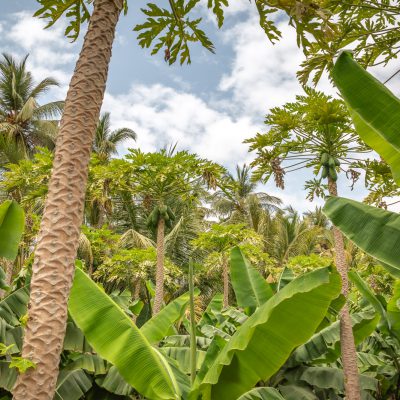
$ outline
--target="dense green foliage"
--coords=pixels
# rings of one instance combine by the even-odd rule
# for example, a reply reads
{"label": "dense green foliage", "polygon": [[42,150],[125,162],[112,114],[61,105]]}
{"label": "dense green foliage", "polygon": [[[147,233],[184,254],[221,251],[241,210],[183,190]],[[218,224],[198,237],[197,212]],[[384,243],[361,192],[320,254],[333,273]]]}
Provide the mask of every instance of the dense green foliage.
{"label": "dense green foliage", "polygon": [[[251,166],[237,165],[234,174],[218,164],[173,146],[150,153],[131,148],[123,158],[118,158],[118,145],[137,136],[128,126],[111,131],[111,114],[105,113],[99,118],[92,150],[79,247],[55,398],[61,400],[98,399],[198,400],[291,400],[346,399],[341,343],[340,314],[346,299],[341,292],[341,281],[333,261],[337,250],[332,231],[332,223],[345,234],[344,250],[351,286],[347,300],[356,348],[362,400],[400,400],[400,277],[399,214],[345,198],[327,198],[327,189],[335,197],[339,175],[348,178],[353,186],[363,173],[369,193],[365,202],[387,208],[399,194],[400,175],[399,100],[362,67],[383,64],[398,54],[398,2],[254,0],[261,27],[272,42],[281,37],[273,15],[289,17],[306,58],[298,74],[305,91],[293,101],[268,111],[265,122],[267,131],[245,141],[256,154]],[[56,101],[41,105],[40,96],[58,82],[49,77],[36,84],[26,66],[26,57],[20,63],[5,54],[0,62],[0,192],[5,201],[0,208],[0,399],[9,399],[17,376],[36,366],[31,360],[21,357],[22,341],[27,318],[32,263],[53,161],[53,150],[63,103]],[[145,19],[134,27],[140,45],[155,54],[162,50],[167,63],[190,63],[192,42],[214,53],[214,45],[202,29],[202,19],[194,16],[201,5],[201,0],[169,0],[167,9],[149,2],[141,10]],[[258,189],[273,176],[277,186],[284,190],[285,173],[306,168],[315,176],[304,183],[308,199],[326,198],[326,206],[300,215],[293,207],[284,207],[280,199]],[[37,16],[45,18],[50,26],[63,16],[67,17],[66,37],[77,40],[83,23],[89,20],[92,0],[41,0]],[[337,99],[305,85],[311,77],[316,83],[327,69],[343,98]],[[204,2],[221,28],[229,0],[211,0]],[[163,268],[162,309],[152,316],[157,292],[156,267],[160,260]],[[340,49],[353,45],[355,59],[346,51],[333,62]],[[160,258],[160,242],[166,255]],[[165,231],[158,235],[161,221]],[[382,159],[374,159],[373,149]]]}

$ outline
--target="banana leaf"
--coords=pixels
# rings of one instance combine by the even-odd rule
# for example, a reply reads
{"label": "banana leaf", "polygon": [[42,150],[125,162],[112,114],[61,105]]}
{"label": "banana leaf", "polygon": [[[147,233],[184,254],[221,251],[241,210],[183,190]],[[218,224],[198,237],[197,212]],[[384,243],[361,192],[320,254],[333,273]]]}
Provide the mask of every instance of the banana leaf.
{"label": "banana leaf", "polygon": [[59,374],[57,384],[54,400],[77,400],[81,399],[86,392],[90,390],[92,386],[92,382],[83,370],[76,370],[70,371],[62,370]]}
{"label": "banana leaf", "polygon": [[243,254],[239,247],[234,247],[231,251],[230,273],[231,281],[236,297],[237,303],[239,307],[246,308],[248,307],[254,309],[265,303],[268,299],[272,297],[274,293],[270,286],[257,270],[253,268]]}
{"label": "banana leaf", "polygon": [[16,381],[18,375],[18,371],[14,368],[9,369],[9,362],[2,360],[0,362],[0,389],[4,389],[10,393]]}
{"label": "banana leaf", "polygon": [[301,386],[297,384],[291,384],[289,385],[285,385],[279,386],[279,390],[281,391],[284,396],[285,400],[318,400],[318,399],[311,389],[307,387]]}
{"label": "banana leaf", "polygon": [[[151,344],[157,343],[165,337],[174,333],[171,329],[172,329],[174,323],[182,317],[186,310],[189,300],[189,293],[185,293],[170,303],[157,314],[147,321],[140,329],[142,333]],[[200,292],[197,290],[196,295]]]}
{"label": "banana leaf", "polygon": [[75,370],[82,369],[86,371],[90,372],[96,375],[102,375],[107,373],[106,362],[102,358],[95,354],[86,353],[84,354],[79,354],[75,355],[71,354],[69,356],[73,361],[66,366],[63,370]]}
{"label": "banana leaf", "polygon": [[0,319],[2,319],[12,326],[20,325],[19,319],[26,314],[27,310],[27,306],[29,299],[29,290],[27,287],[23,287],[6,296],[5,298],[0,301]]}
{"label": "banana leaf", "polygon": [[[179,366],[179,369],[186,374],[190,374],[191,370],[190,365],[190,347],[163,347],[159,349],[161,353],[171,358],[176,361]],[[197,370],[199,370],[205,358],[206,353],[205,351],[197,350],[196,353],[196,358]]]}
{"label": "banana leaf", "polygon": [[119,396],[128,396],[134,393],[134,391],[131,385],[129,385],[119,372],[115,366],[111,366],[111,367],[105,376],[103,376],[96,378],[96,384],[109,392]]}
{"label": "banana leaf", "polygon": [[238,398],[238,400],[285,400],[282,396],[276,389],[268,387],[259,387],[261,388],[256,388],[246,393]]}
{"label": "banana leaf", "polygon": [[3,257],[13,261],[17,255],[19,245],[24,228],[24,220],[25,218],[23,209],[15,201],[7,200],[0,205],[0,257]]}
{"label": "banana leaf", "polygon": [[400,100],[381,83],[357,63],[349,52],[343,52],[338,58],[333,69],[333,80],[340,91],[348,107],[358,134],[369,146],[381,155],[391,168],[396,183],[400,186],[400,137],[399,133],[400,119]]}
{"label": "banana leaf", "polygon": [[91,346],[100,356],[114,365],[126,381],[141,394],[151,400],[176,400],[180,398],[180,390],[175,378],[166,360],[157,350],[153,348],[144,335],[116,303],[105,293],[80,269],[76,269],[74,281],[69,300],[69,311],[77,326],[82,330]]}
{"label": "banana leaf", "polygon": [[[300,378],[303,381],[311,385],[323,389],[334,389],[343,393],[344,389],[344,379],[343,370],[337,368],[325,367],[315,366],[317,367],[309,367],[305,369]],[[366,375],[360,375],[360,385],[362,390],[367,390],[376,391],[378,383],[376,379]]]}
{"label": "banana leaf", "polygon": [[286,267],[285,267],[282,272],[279,278],[277,289],[279,291],[282,289],[295,278],[293,271],[290,268]]}
{"label": "banana leaf", "polygon": [[199,374],[189,399],[197,399],[201,393],[203,400],[225,399],[235,399],[255,386],[257,382],[267,380],[278,371],[295,348],[309,339],[325,315],[332,300],[340,294],[340,279],[336,271],[326,267],[303,275],[288,284],[255,312],[232,337],[208,369],[204,377],[200,381]]}
{"label": "banana leaf", "polygon": [[352,270],[348,274],[350,279],[354,284],[362,295],[373,307],[380,315],[381,319],[381,323],[386,325],[388,329],[390,327],[387,320],[386,309],[369,287],[367,283],[362,279],[356,271]]}
{"label": "banana leaf", "polygon": [[343,233],[347,237],[354,242],[357,246],[370,255],[383,262],[382,267],[388,264],[398,271],[400,276],[400,215],[396,213],[374,207],[349,199],[338,197],[331,197],[327,201],[323,209],[323,211],[330,219]]}
{"label": "banana leaf", "polygon": [[[305,343],[297,348],[290,357],[291,364],[318,362],[334,362],[340,355],[340,321],[335,321],[335,322],[315,334]],[[351,314],[354,338],[356,344],[360,343],[373,332],[380,318],[376,313],[369,311],[364,311],[355,314]]]}

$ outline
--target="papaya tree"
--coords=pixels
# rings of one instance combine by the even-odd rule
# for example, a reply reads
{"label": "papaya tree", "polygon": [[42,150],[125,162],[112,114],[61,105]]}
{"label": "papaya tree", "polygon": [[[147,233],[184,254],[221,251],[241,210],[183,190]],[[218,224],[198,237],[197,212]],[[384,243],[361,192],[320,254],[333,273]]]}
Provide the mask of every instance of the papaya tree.
{"label": "papaya tree", "polygon": [[147,225],[154,232],[156,239],[157,262],[156,273],[156,287],[153,311],[154,315],[160,310],[163,303],[164,293],[164,273],[165,241],[166,229],[172,229],[176,222],[173,210],[175,201],[183,201],[188,207],[192,204],[200,204],[200,195],[202,188],[210,188],[214,189],[219,185],[225,170],[219,165],[184,151],[179,151],[163,149],[154,153],[145,153],[139,150],[131,150],[124,160],[116,160],[110,164],[113,169],[116,165],[126,178],[126,184],[131,188],[131,192],[137,202],[144,204],[148,211]]}
{"label": "papaya tree", "polygon": [[[273,108],[266,118],[266,123],[270,128],[266,134],[258,134],[253,138],[246,140],[250,145],[250,151],[257,151],[257,156],[252,165],[256,167],[254,178],[266,183],[272,176],[277,186],[284,189],[284,174],[304,168],[310,169],[317,178],[306,182],[306,187],[309,191],[308,197],[312,198],[316,195],[323,196],[326,188],[330,196],[338,196],[337,185],[338,173],[343,172],[354,184],[361,173],[351,166],[365,153],[369,152],[370,148],[364,144],[354,130],[349,114],[343,102],[310,88],[305,88],[305,95],[297,96],[295,102],[286,104],[282,107]],[[349,400],[360,399],[360,391],[358,379],[356,354],[348,307],[344,306],[341,312],[341,339],[342,359],[345,373],[346,393]],[[342,279],[342,294],[347,297],[349,288],[343,236],[337,228],[333,226],[333,232],[335,247],[335,262]]]}
{"label": "papaya tree", "polygon": [[254,231],[246,228],[245,224],[232,224],[228,225],[214,224],[208,231],[200,233],[197,239],[193,241],[195,247],[208,253],[208,255],[205,261],[210,266],[211,270],[218,266],[222,271],[223,291],[223,306],[228,308],[229,302],[229,258],[230,250],[235,246],[247,244],[254,247],[262,245],[262,238]]}

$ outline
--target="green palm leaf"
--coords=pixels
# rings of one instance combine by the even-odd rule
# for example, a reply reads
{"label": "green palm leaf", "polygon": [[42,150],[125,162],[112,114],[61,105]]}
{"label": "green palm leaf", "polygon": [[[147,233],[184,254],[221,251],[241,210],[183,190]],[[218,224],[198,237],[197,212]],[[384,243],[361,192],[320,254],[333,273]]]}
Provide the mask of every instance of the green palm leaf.
{"label": "green palm leaf", "polygon": [[96,352],[103,358],[114,364],[125,380],[140,393],[152,400],[174,400],[179,399],[179,389],[171,370],[162,355],[153,348],[142,333],[117,304],[113,301],[81,270],[77,268],[69,302],[69,310],[75,322],[84,333],[89,342]]}
{"label": "green palm leaf", "polygon": [[294,348],[308,340],[314,332],[325,315],[331,301],[339,295],[340,289],[340,279],[337,273],[329,268],[323,268],[301,276],[290,283],[256,311],[232,337],[212,364],[201,381],[197,380],[191,395],[190,399],[197,399],[199,393],[203,394],[203,400],[225,399],[235,399],[253,387],[257,382],[270,378],[285,362]]}

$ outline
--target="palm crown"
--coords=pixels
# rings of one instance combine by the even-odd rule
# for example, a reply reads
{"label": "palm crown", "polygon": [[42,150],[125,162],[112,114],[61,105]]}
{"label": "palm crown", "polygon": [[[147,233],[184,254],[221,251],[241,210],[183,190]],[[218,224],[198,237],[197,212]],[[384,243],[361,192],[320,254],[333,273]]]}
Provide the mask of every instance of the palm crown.
{"label": "palm crown", "polygon": [[57,101],[39,105],[38,98],[54,86],[58,86],[57,81],[50,77],[44,79],[35,85],[32,75],[26,68],[27,56],[18,62],[11,56],[3,53],[3,58],[0,62],[0,148],[3,158],[3,162],[15,161],[33,154],[35,147],[40,146],[53,148],[58,127],[59,117],[63,108],[63,101]]}

